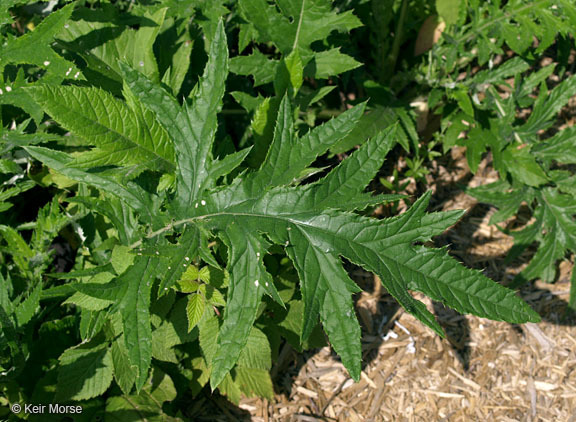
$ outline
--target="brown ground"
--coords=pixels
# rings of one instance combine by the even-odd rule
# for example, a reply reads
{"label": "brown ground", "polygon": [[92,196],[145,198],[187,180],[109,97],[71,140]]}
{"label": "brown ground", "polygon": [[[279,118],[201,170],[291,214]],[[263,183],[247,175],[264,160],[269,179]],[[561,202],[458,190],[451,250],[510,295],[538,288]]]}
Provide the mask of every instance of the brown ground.
{"label": "brown ground", "polygon": [[[278,393],[273,402],[259,399],[243,399],[238,408],[220,400],[208,399],[221,410],[220,415],[212,414],[209,420],[296,421],[523,421],[576,422],[576,316],[567,309],[571,262],[561,264],[559,280],[554,284],[534,283],[522,289],[521,295],[544,318],[540,324],[513,325],[470,316],[463,316],[419,296],[435,313],[448,334],[448,340],[440,338],[410,315],[398,308],[394,301],[365,273],[356,270],[352,275],[369,288],[357,300],[357,311],[363,326],[364,366],[360,383],[353,383],[340,361],[328,347],[303,355],[286,348],[281,354],[275,381]],[[430,180],[442,180],[442,184],[431,185],[438,200],[430,206],[435,210],[465,209],[469,212],[462,222],[435,240],[437,246],[449,244],[452,254],[469,266],[481,269],[490,277],[505,283],[521,270],[535,251],[527,251],[510,265],[504,265],[504,258],[513,243],[512,238],[487,223],[495,209],[480,204],[462,191],[458,184],[472,186],[496,180],[496,175],[484,161],[476,176],[471,177],[461,150],[455,148],[448,163],[436,165]],[[506,224],[519,224],[512,220]]]}

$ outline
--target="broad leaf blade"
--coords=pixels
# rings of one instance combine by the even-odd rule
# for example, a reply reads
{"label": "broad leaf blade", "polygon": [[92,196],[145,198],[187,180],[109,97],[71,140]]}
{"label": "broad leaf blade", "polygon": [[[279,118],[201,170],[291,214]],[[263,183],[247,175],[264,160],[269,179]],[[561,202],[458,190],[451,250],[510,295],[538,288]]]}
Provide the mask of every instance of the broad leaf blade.
{"label": "broad leaf blade", "polygon": [[74,86],[56,86],[45,85],[27,89],[35,101],[60,124],[98,148],[76,158],[73,164],[94,167],[110,165],[139,165],[152,170],[171,171],[174,167],[174,153],[172,145],[166,133],[155,121],[152,115],[146,115],[144,110],[136,108],[135,110],[105,91],[95,88],[82,88]]}

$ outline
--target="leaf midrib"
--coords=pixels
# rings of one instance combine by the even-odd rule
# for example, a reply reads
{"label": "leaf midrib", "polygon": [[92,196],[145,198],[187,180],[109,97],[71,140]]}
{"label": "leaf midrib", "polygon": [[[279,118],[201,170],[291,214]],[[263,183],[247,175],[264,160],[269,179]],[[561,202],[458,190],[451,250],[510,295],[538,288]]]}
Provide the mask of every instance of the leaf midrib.
{"label": "leaf midrib", "polygon": [[294,41],[293,45],[292,50],[295,50],[298,46],[298,42],[302,24],[303,21],[304,11],[306,0],[302,0],[302,4],[301,8],[297,27]]}

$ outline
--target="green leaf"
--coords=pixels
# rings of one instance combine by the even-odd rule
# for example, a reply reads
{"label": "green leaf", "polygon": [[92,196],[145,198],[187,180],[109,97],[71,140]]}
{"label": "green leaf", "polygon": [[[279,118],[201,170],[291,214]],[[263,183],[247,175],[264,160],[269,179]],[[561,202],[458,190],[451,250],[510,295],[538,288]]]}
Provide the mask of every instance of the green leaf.
{"label": "green leaf", "polygon": [[66,60],[57,54],[50,46],[53,41],[55,36],[62,30],[69,19],[74,9],[75,4],[71,3],[59,10],[49,14],[34,30],[22,36],[0,45],[0,70],[10,63],[19,63],[36,65],[46,69],[48,75],[43,78],[45,82],[49,81],[59,83],[70,73],[76,74],[78,70],[74,64]]}
{"label": "green leaf", "polygon": [[202,234],[195,226],[185,228],[179,239],[177,247],[171,250],[169,263],[161,279],[158,289],[158,293],[160,296],[164,294],[181,278],[183,273],[193,266],[187,263],[198,256],[201,246],[202,238]]}
{"label": "green leaf", "polygon": [[331,77],[348,71],[360,67],[362,64],[349,56],[341,53],[339,47],[325,51],[319,52],[315,54],[313,64],[314,70],[314,76],[319,79],[327,79]]}
{"label": "green leaf", "polygon": [[281,300],[274,286],[272,278],[266,270],[262,259],[266,252],[267,245],[263,239],[256,237],[248,230],[232,221],[222,236],[229,249],[229,264],[231,268],[231,283],[229,289],[224,321],[218,336],[218,347],[212,361],[211,388],[216,388],[232,368],[237,361],[248,340],[249,335],[256,318],[262,295],[265,292],[281,303]]}
{"label": "green leaf", "polygon": [[23,272],[29,271],[29,265],[30,261],[35,255],[35,254],[26,242],[20,235],[18,232],[11,227],[3,225],[0,225],[0,234],[8,245],[10,253],[12,256],[17,267]]}
{"label": "green leaf", "polygon": [[[64,304],[73,304],[84,309],[95,311],[103,310],[112,304],[115,300],[108,299],[96,298],[80,292],[77,292],[62,303]],[[92,283],[105,284],[110,282],[114,277],[113,273],[103,272],[91,277],[89,281]]]}
{"label": "green leaf", "polygon": [[219,328],[218,320],[213,314],[212,316],[201,321],[199,325],[199,340],[201,352],[210,368],[218,346]]}
{"label": "green leaf", "polygon": [[114,371],[114,378],[124,394],[129,394],[133,386],[137,376],[137,367],[132,365],[130,361],[123,337],[120,337],[112,343],[111,353]]}
{"label": "green leaf", "polygon": [[115,8],[107,8],[92,10],[84,8],[78,10],[73,21],[68,22],[64,30],[59,33],[59,37],[65,44],[67,48],[80,54],[89,67],[83,71],[86,73],[90,72],[91,79],[98,80],[105,86],[112,81],[118,84],[121,80],[120,62],[126,63],[134,68],[140,69],[149,79],[159,82],[159,74],[153,46],[165,18],[167,8],[161,8],[152,13],[147,11],[133,23],[139,25],[139,29],[134,29],[127,25],[119,24],[120,18]]}
{"label": "green leaf", "polygon": [[210,181],[209,176],[213,161],[211,151],[217,128],[217,114],[220,109],[228,70],[228,52],[223,24],[220,22],[213,41],[210,45],[209,59],[202,77],[199,82],[190,106],[185,103],[183,108],[164,90],[147,79],[140,73],[122,65],[123,75],[130,88],[148,108],[157,113],[159,120],[172,138],[177,156],[177,187],[179,206],[182,212],[195,204],[199,195]]}
{"label": "green leaf", "polygon": [[112,356],[107,343],[99,343],[96,339],[91,342],[74,347],[67,350],[59,357],[60,364],[56,400],[84,400],[101,395],[107,390],[111,383],[113,378],[112,364]]}
{"label": "green leaf", "polygon": [[246,368],[256,368],[264,370],[270,370],[272,366],[271,357],[271,351],[269,342],[265,334],[260,330],[254,327],[250,332],[246,346],[240,355],[238,361],[238,366]]}
{"label": "green leaf", "polygon": [[436,0],[436,9],[438,13],[447,24],[450,25],[455,24],[458,20],[459,15],[461,6],[465,7],[466,1],[460,0]]}
{"label": "green leaf", "polygon": [[155,329],[152,334],[152,356],[156,359],[174,363],[179,362],[172,347],[196,340],[198,334],[197,330],[189,331],[186,315],[187,311],[186,307],[187,303],[187,299],[180,299],[173,307],[168,318]]}
{"label": "green leaf", "polygon": [[266,43],[272,41],[286,57],[292,50],[298,50],[304,66],[309,62],[313,55],[310,45],[315,41],[327,39],[332,31],[346,32],[361,25],[360,20],[353,15],[350,10],[340,14],[334,11],[329,1],[325,0],[278,0],[277,5],[271,5],[264,0],[241,0],[239,4],[241,12],[254,27],[259,35],[257,41]]}
{"label": "green leaf", "polygon": [[82,154],[73,161],[73,166],[94,167],[112,165],[124,166],[138,165],[151,170],[170,171],[174,169],[174,151],[167,134],[155,120],[152,114],[144,110],[136,104],[131,108],[125,103],[114,98],[111,94],[96,88],[83,88],[72,86],[53,86],[45,85],[27,89],[35,101],[60,124],[98,148]]}
{"label": "green leaf", "polygon": [[[189,24],[183,20],[180,24],[174,22],[172,26],[159,36],[157,40],[157,45],[163,45],[159,52],[159,62],[161,62],[164,56],[170,65],[162,77],[162,81],[170,87],[174,95],[178,96],[190,65],[190,55],[194,45],[194,41],[191,37]],[[174,50],[165,47],[170,45],[174,45]],[[164,22],[164,28],[167,22],[171,22],[171,19]]]}
{"label": "green leaf", "polygon": [[458,103],[459,107],[467,114],[470,116],[474,116],[474,108],[471,100],[465,88],[460,90],[456,90],[450,93],[450,97],[455,99]]}
{"label": "green leaf", "polygon": [[110,262],[115,270],[116,274],[122,274],[129,267],[133,264],[135,256],[131,251],[131,248],[121,245],[116,245],[112,251]]}
{"label": "green leaf", "polygon": [[[239,200],[242,184],[251,186],[252,180],[248,177],[241,183],[219,191],[210,200],[205,211],[210,217],[210,225],[226,234],[226,242],[231,250],[232,288],[241,290],[239,295],[234,289],[229,297],[223,327],[219,335],[219,342],[229,338],[229,343],[220,344],[220,354],[213,360],[212,386],[218,385],[235,360],[236,352],[244,346],[248,326],[252,324],[256,315],[260,292],[258,286],[249,284],[251,279],[262,280],[247,259],[256,254],[244,253],[242,260],[236,260],[235,248],[246,248],[246,236],[239,233],[265,232],[273,242],[285,246],[300,274],[305,305],[305,333],[313,323],[312,318],[319,313],[331,341],[353,376],[359,376],[359,367],[356,362],[360,355],[359,331],[350,296],[358,289],[345,274],[337,257],[341,255],[379,275],[388,291],[410,312],[437,332],[442,333],[441,328],[423,304],[413,299],[407,289],[420,290],[462,311],[493,318],[513,321],[538,320],[538,316],[509,290],[499,286],[476,271],[467,270],[442,252],[411,246],[413,242],[428,241],[435,233],[440,233],[458,220],[462,212],[439,214],[424,214],[429,195],[422,198],[406,213],[395,218],[378,221],[335,210],[314,211],[313,196],[303,195],[302,188],[272,188],[260,194],[260,198]],[[236,331],[232,334],[223,329],[232,323]],[[385,146],[378,151],[383,156],[389,147]],[[218,362],[219,356],[225,356],[226,364]],[[242,279],[234,275],[234,271],[242,271]],[[277,125],[284,128],[286,124],[281,118]],[[364,188],[361,184],[356,186],[358,194]],[[259,175],[268,167],[264,166],[255,175]],[[241,304],[235,304],[236,297],[240,297]],[[238,232],[238,236],[231,236],[230,232]],[[367,149],[373,148],[373,144],[366,144]],[[334,314],[334,309],[345,310]],[[346,169],[346,159],[341,165]],[[236,309],[242,314],[231,313]],[[443,269],[434,271],[433,266]]]}
{"label": "green leaf", "polygon": [[171,402],[176,398],[177,392],[173,382],[170,377],[160,370],[155,368],[152,376],[147,381],[142,391],[137,395],[114,396],[107,399],[106,404],[106,420],[114,422],[137,421],[145,420],[152,422],[176,422],[182,420],[167,415],[162,408],[164,402]]}
{"label": "green leaf", "polygon": [[536,161],[533,154],[532,155],[528,148],[517,149],[516,145],[511,145],[503,151],[501,156],[505,166],[505,170],[511,174],[514,179],[531,186],[539,186],[548,182],[548,178],[546,174]]}
{"label": "green leaf", "polygon": [[556,274],[556,263],[559,259],[564,257],[566,249],[560,241],[561,236],[553,230],[549,232],[535,254],[530,261],[527,267],[523,269],[522,276],[529,280],[539,278],[546,282],[550,282],[554,281]]}
{"label": "green leaf", "polygon": [[505,220],[513,215],[518,209],[523,201],[529,201],[530,198],[525,190],[521,189],[513,189],[508,183],[503,180],[469,189],[466,192],[480,201],[486,203],[492,204],[499,208],[499,211],[492,216],[490,220],[490,224],[496,224]]}
{"label": "green leaf", "polygon": [[152,356],[152,331],[150,323],[150,303],[151,285],[159,271],[161,262],[157,258],[145,256],[137,256],[133,265],[129,267],[126,271],[111,282],[104,284],[89,283],[74,285],[77,290],[87,295],[101,299],[115,301],[115,306],[121,314],[126,347],[128,351],[131,364],[137,366],[138,370],[137,377],[135,382],[137,391],[140,391],[147,379]]}
{"label": "green leaf", "polygon": [[151,216],[152,207],[148,195],[145,194],[142,189],[135,185],[130,183],[126,184],[120,183],[109,177],[101,176],[97,173],[91,173],[71,167],[74,161],[72,157],[64,153],[42,147],[29,146],[24,148],[30,155],[55,170],[74,180],[87,183],[112,194],[121,199],[143,214]]}
{"label": "green leaf", "polygon": [[274,396],[274,390],[271,378],[268,370],[252,368],[237,367],[235,373],[234,382],[238,384],[243,393],[248,396],[251,395],[256,395],[273,401]]}
{"label": "green leaf", "polygon": [[20,0],[5,0],[3,6],[3,7],[0,11],[0,25],[2,25],[9,24],[13,22],[13,19],[9,11],[10,8],[20,3]]}
{"label": "green leaf", "polygon": [[[6,104],[21,108],[33,118],[36,124],[41,124],[44,116],[44,112],[33,99],[27,91],[27,87],[34,85],[24,82],[20,83],[17,78],[13,83],[13,85],[6,83],[4,89],[0,89],[0,104]],[[10,89],[10,91],[6,90]]]}
{"label": "green leaf", "polygon": [[[486,84],[501,83],[506,79],[522,73],[530,69],[530,65],[526,61],[519,57],[514,57],[501,65],[492,69],[488,69],[480,71],[469,80],[469,83],[479,85]],[[534,83],[532,78],[530,84]]]}
{"label": "green leaf", "polygon": [[310,105],[314,104],[319,101],[331,92],[337,87],[335,86],[324,86],[306,95],[304,95],[298,98],[298,102],[300,109],[306,110]]}
{"label": "green leaf", "polygon": [[247,76],[253,76],[255,87],[269,83],[273,81],[278,62],[274,60],[268,60],[267,56],[261,53],[259,50],[255,49],[252,54],[245,56],[238,56],[230,59],[230,71],[235,74]]}
{"label": "green leaf", "polygon": [[552,137],[547,139],[544,141],[537,144],[533,147],[532,152],[539,158],[543,160],[550,161],[554,160],[560,163],[569,164],[576,164],[576,127],[570,127],[561,131]]}
{"label": "green leaf", "polygon": [[302,85],[303,81],[303,65],[297,50],[293,50],[285,59],[284,61],[289,74],[290,82],[295,92],[299,90]]}
{"label": "green leaf", "polygon": [[22,183],[19,183],[14,187],[3,190],[0,191],[0,203],[29,190],[36,186],[36,183],[32,181],[26,181]]}
{"label": "green leaf", "polygon": [[570,77],[559,84],[541,101],[537,101],[531,114],[526,123],[520,127],[518,131],[521,136],[525,134],[530,135],[544,129],[547,129],[553,122],[552,118],[559,112],[561,108],[565,106],[570,98],[576,95],[576,77]]}
{"label": "green leaf", "polygon": [[343,113],[336,118],[306,134],[302,139],[298,139],[294,134],[292,114],[288,97],[283,97],[274,133],[274,137],[266,158],[258,172],[251,175],[246,184],[253,183],[253,189],[257,191],[267,186],[276,186],[290,183],[307,167],[312,163],[317,156],[322,154],[351,131],[360,118],[364,110],[364,104],[355,107]]}
{"label": "green leaf", "polygon": [[130,361],[138,367],[137,377],[135,383],[137,391],[142,388],[148,376],[148,371],[151,361],[151,341],[152,335],[149,316],[151,285],[155,276],[154,267],[159,265],[159,260],[147,257],[139,260],[116,280],[120,283],[126,285],[124,295],[117,298],[117,305],[123,320],[125,344],[129,354]]}
{"label": "green leaf", "polygon": [[576,221],[573,216],[576,215],[576,204],[572,196],[562,194],[556,190],[549,188],[542,191],[542,198],[546,207],[544,219],[547,226],[556,226],[558,240],[568,248],[572,250],[576,250]]}
{"label": "green leaf", "polygon": [[315,326],[319,315],[333,347],[340,356],[353,379],[359,381],[361,368],[361,360],[360,327],[355,315],[351,293],[362,291],[348,276],[344,270],[339,259],[330,253],[329,249],[323,250],[313,245],[307,245],[307,235],[299,230],[293,230],[289,237],[291,243],[297,245],[306,245],[306,247],[294,247],[287,250],[294,263],[300,277],[302,294],[305,307],[302,336],[302,340],[307,339]]}
{"label": "green leaf", "polygon": [[216,180],[220,177],[228,175],[230,173],[240,165],[252,150],[252,147],[250,147],[227,155],[219,161],[215,161],[211,171],[210,177],[212,180]]}
{"label": "green leaf", "polygon": [[[393,127],[375,136],[324,178],[303,188],[304,197],[309,196],[314,205],[314,209],[322,210],[328,208],[343,208],[353,210],[360,204],[368,202],[372,199],[370,195],[358,192],[363,190],[375,176],[382,164],[381,158],[389,152],[395,143],[397,128]],[[361,204],[358,208],[362,208]]]}
{"label": "green leaf", "polygon": [[190,332],[198,323],[202,317],[204,313],[206,304],[204,297],[200,294],[191,294],[188,299],[186,310],[187,317],[188,323],[188,331]]}
{"label": "green leaf", "polygon": [[[514,322],[537,321],[539,317],[511,291],[502,287],[475,271],[465,269],[441,250],[426,249],[415,244],[427,241],[457,222],[462,212],[425,214],[429,194],[418,200],[406,213],[394,218],[376,220],[354,214],[348,210],[372,204],[374,199],[363,192],[394,143],[397,132],[392,129],[374,137],[324,178],[315,183],[299,186],[297,180],[317,156],[326,152],[354,129],[364,112],[363,104],[352,109],[301,137],[296,136],[290,104],[286,96],[280,104],[272,141],[265,159],[257,169],[211,191],[187,210],[171,228],[184,224],[196,226],[201,233],[213,233],[226,243],[231,280],[221,329],[214,318],[199,323],[201,349],[211,369],[211,387],[223,384],[223,389],[236,398],[238,391],[227,375],[237,362],[248,341],[252,327],[259,315],[262,295],[266,293],[280,303],[280,297],[262,261],[270,242],[283,246],[300,274],[304,311],[302,337],[306,338],[319,317],[331,342],[354,378],[360,375],[360,330],[352,304],[352,293],[359,291],[342,267],[341,256],[379,275],[385,287],[403,307],[441,335],[443,330],[424,305],[412,297],[409,290],[419,290],[463,312]],[[157,113],[160,122],[177,122],[182,111],[177,103],[159,88],[135,74],[127,72],[133,91],[149,96],[142,100]],[[177,191],[176,198],[170,204],[182,212],[180,195],[190,199],[190,189]],[[174,139],[183,139],[176,123],[169,129]],[[206,160],[199,168],[209,171],[213,164]],[[204,96],[214,100],[214,94],[206,92]]]}
{"label": "green leaf", "polygon": [[576,213],[576,207],[572,196],[563,194],[552,188],[546,188],[541,191],[538,207],[534,213],[535,223],[518,233],[514,234],[515,240],[515,245],[521,249],[536,240],[540,240],[540,244],[536,253],[528,265],[520,274],[516,281],[519,285],[523,282],[538,278],[548,282],[555,281],[557,269],[556,264],[558,260],[563,258],[568,250],[574,251],[576,247],[576,224],[574,220]]}
{"label": "green leaf", "polygon": [[[398,116],[394,113],[393,109],[381,107],[377,107],[370,110],[365,114],[361,118],[355,127],[342,139],[330,148],[330,152],[333,154],[343,153],[351,149],[355,146],[361,144],[368,139],[375,136],[380,132],[398,121]],[[407,143],[405,148],[408,148]],[[400,132],[398,136],[400,139]]]}
{"label": "green leaf", "polygon": [[[210,371],[210,385],[237,401],[243,391],[271,396],[269,377],[258,380],[251,375],[262,375],[270,366],[270,345],[264,335],[253,327],[273,320],[275,311],[286,319],[284,329],[306,339],[320,320],[333,347],[354,379],[360,378],[362,350],[359,325],[354,311],[353,295],[360,290],[346,272],[344,262],[350,262],[378,275],[387,291],[409,312],[441,336],[444,331],[423,303],[413,298],[412,291],[419,291],[464,313],[516,323],[539,320],[539,316],[511,291],[449,257],[446,250],[421,246],[457,222],[463,212],[426,213],[431,194],[427,192],[398,217],[376,219],[353,211],[392,197],[372,196],[365,190],[396,141],[404,139],[402,146],[418,148],[418,137],[409,114],[398,107],[385,126],[390,126],[399,116],[404,132],[394,126],[380,133],[378,118],[372,119],[373,133],[367,135],[357,128],[364,115],[364,103],[300,136],[295,126],[293,110],[288,95],[260,101],[253,126],[256,154],[250,154],[249,167],[234,177],[220,177],[243,162],[245,151],[216,160],[212,155],[227,73],[227,43],[221,19],[215,27],[208,23],[208,63],[191,97],[182,105],[155,81],[127,65],[119,65],[128,87],[168,133],[176,153],[176,189],[156,194],[156,184],[148,191],[135,183],[121,184],[115,172],[94,170],[90,172],[70,168],[71,156],[37,147],[27,147],[30,153],[69,175],[121,198],[146,225],[136,225],[122,237],[140,236],[140,240],[129,240],[137,255],[130,266],[114,265],[122,273],[108,283],[77,283],[73,286],[84,295],[113,302],[109,313],[115,342],[122,338],[130,368],[134,367],[136,391],[147,392],[152,358],[176,363],[186,348],[173,348],[199,335],[203,378]],[[258,42],[272,36],[284,58],[294,51],[290,65],[295,87],[300,83],[298,55],[303,66],[312,61],[311,43],[327,37],[333,29],[348,30],[359,21],[348,12],[336,14],[327,0],[280,0],[274,5],[257,0],[241,2],[241,13],[256,29]],[[573,212],[568,195],[542,190],[548,208],[543,213],[543,225],[555,228],[569,247],[575,246]],[[308,174],[315,160],[355,132],[359,138],[347,141],[364,144],[318,181],[302,184],[302,175]],[[128,401],[136,403],[141,411],[148,408],[132,396],[127,400],[111,397],[107,403],[119,420]],[[291,273],[288,287],[279,291],[287,259],[277,260],[283,249],[293,263],[300,281]],[[225,261],[230,274],[229,282],[216,280],[209,268],[222,266]],[[164,320],[178,290],[194,293],[175,302],[168,321]],[[532,179],[549,178],[537,161],[533,161],[543,176],[533,169],[528,170]],[[146,418],[159,416],[163,400],[158,398]],[[226,288],[226,304],[221,317],[214,307],[224,301],[218,289]],[[526,198],[537,196],[536,189],[526,188]],[[125,390],[131,389],[132,379],[126,373]],[[150,293],[158,279],[160,289],[156,296]],[[103,243],[98,253],[109,250],[113,244]],[[127,103],[134,108],[136,101],[127,93]],[[261,301],[265,293],[275,301]],[[199,327],[188,333],[188,323]],[[137,178],[143,187],[149,180]],[[119,213],[114,224],[123,223]],[[283,309],[285,299],[290,305],[288,310]],[[258,19],[265,14],[269,21]]]}
{"label": "green leaf", "polygon": [[15,309],[15,313],[16,321],[19,327],[23,327],[27,322],[29,322],[39,309],[39,305],[42,291],[42,287],[39,283],[31,292],[29,296],[19,304]]}

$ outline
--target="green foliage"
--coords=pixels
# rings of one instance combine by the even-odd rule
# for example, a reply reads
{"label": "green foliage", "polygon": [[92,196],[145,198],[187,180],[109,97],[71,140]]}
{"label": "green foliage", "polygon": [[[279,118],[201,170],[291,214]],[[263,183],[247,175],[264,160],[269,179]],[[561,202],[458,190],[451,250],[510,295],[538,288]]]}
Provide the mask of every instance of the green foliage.
{"label": "green foliage", "polygon": [[[178,401],[187,401],[209,385],[237,403],[243,395],[275,396],[270,372],[282,338],[298,350],[324,345],[325,336],[355,381],[361,377],[361,329],[355,313],[354,295],[362,291],[346,270],[349,262],[377,275],[398,304],[441,336],[445,334],[432,313],[411,294],[417,291],[462,313],[515,323],[539,320],[539,316],[510,290],[455,261],[446,250],[424,246],[460,220],[463,211],[427,213],[430,191],[410,202],[396,167],[390,194],[370,192],[383,164],[407,153],[405,176],[423,182],[429,161],[456,145],[466,145],[469,164],[474,171],[489,150],[502,180],[470,192],[481,200],[500,207],[493,222],[504,221],[526,203],[533,211],[535,222],[515,234],[517,251],[537,241],[541,246],[521,277],[553,280],[557,261],[576,251],[575,227],[573,130],[569,127],[546,138],[557,113],[576,92],[576,82],[569,77],[548,92],[546,80],[555,68],[527,71],[541,47],[513,46],[512,35],[501,35],[518,57],[460,80],[455,75],[475,59],[481,66],[506,47],[499,40],[487,54],[480,46],[486,37],[499,36],[500,26],[489,23],[488,15],[523,28],[554,21],[554,33],[534,31],[543,46],[566,34],[572,5],[559,2],[567,18],[544,1],[540,14],[517,3],[436,1],[436,10],[448,24],[446,35],[419,65],[427,68],[418,81],[442,119],[437,137],[424,143],[408,98],[400,95],[410,77],[394,70],[405,65],[401,44],[416,27],[404,28],[410,18],[435,9],[432,1],[418,13],[410,1],[392,2],[384,23],[398,29],[375,66],[391,65],[378,81],[358,82],[375,68],[362,69],[351,44],[365,13],[323,0],[242,1],[236,2],[164,1],[153,4],[58,5],[37,26],[17,32],[23,25],[3,26],[0,54],[2,121],[0,140],[0,218],[38,191],[49,195],[26,221],[12,213],[0,226],[0,310],[1,390],[11,382],[20,384],[18,400],[36,403],[83,401],[111,420],[184,420]],[[409,205],[403,214],[374,219],[372,209],[402,199]],[[357,84],[359,100],[342,101],[346,84]],[[514,76],[513,88],[505,99],[495,89]],[[516,110],[531,107],[533,112],[523,121],[516,118]],[[385,13],[374,5],[372,17]]]}
{"label": "green foliage", "polygon": [[[571,128],[556,131],[557,114],[576,93],[576,79],[572,77],[563,78],[552,90],[548,88],[550,74],[563,74],[562,62],[559,69],[553,64],[534,70],[533,62],[555,41],[561,50],[576,15],[576,7],[569,2],[559,1],[539,1],[528,7],[522,2],[508,2],[502,9],[497,3],[469,4],[475,11],[469,10],[471,22],[454,31],[433,53],[430,82],[437,96],[442,89],[445,93],[445,102],[436,102],[438,111],[443,113],[444,151],[455,145],[465,145],[468,163],[472,171],[476,173],[480,161],[490,151],[495,170],[499,173],[501,180],[468,191],[480,201],[495,205],[499,210],[490,218],[493,224],[501,223],[518,213],[520,206],[526,206],[536,220],[520,230],[505,230],[515,238],[515,245],[508,257],[508,262],[519,256],[522,251],[536,242],[539,246],[530,263],[516,278],[514,286],[538,277],[550,283],[556,279],[558,262],[574,252],[574,209],[575,201],[573,183],[574,146]],[[474,60],[480,65],[488,63],[489,68],[456,82],[455,76]],[[506,48],[518,54],[495,68],[492,63],[493,56],[502,53]],[[518,119],[519,112],[531,108],[528,118]],[[444,55],[442,68],[437,67],[439,55]],[[529,32],[537,41],[522,35]],[[487,13],[491,19],[482,18]],[[462,48],[454,48],[457,42]]]}
{"label": "green foliage", "polygon": [[[250,40],[262,43],[272,42],[284,56],[290,75],[294,74],[294,64],[290,65],[290,61],[297,57],[299,72],[322,79],[356,68],[361,64],[341,52],[337,47],[315,53],[310,46],[316,41],[326,39],[334,31],[347,32],[361,25],[360,21],[349,11],[342,13],[335,13],[327,0],[296,0],[278,1],[273,6],[262,0],[253,1],[240,0],[239,5],[241,16],[249,22],[241,26],[242,38],[241,51]],[[236,73],[246,75],[253,75],[256,80],[263,82],[262,67],[271,75],[279,65],[278,60],[269,65],[263,55],[256,50],[251,56],[235,58],[231,62],[231,70]],[[294,89],[300,88],[293,83]]]}

